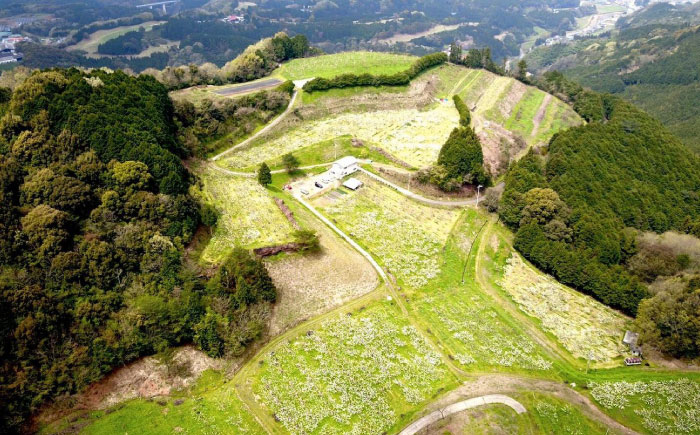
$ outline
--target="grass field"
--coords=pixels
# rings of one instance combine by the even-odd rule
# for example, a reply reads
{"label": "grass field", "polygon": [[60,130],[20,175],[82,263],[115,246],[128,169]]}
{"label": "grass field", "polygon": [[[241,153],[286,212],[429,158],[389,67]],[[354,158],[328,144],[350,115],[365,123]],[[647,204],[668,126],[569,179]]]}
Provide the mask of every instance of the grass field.
{"label": "grass field", "polygon": [[200,175],[203,185],[202,194],[207,201],[215,206],[220,213],[220,217],[215,230],[209,242],[204,248],[201,255],[201,260],[208,263],[213,263],[221,260],[237,246],[248,248],[254,248],[287,242],[292,239],[293,228],[274,202],[268,191],[259,185],[254,178],[231,177],[210,168],[205,168]]}
{"label": "grass field", "polygon": [[[107,411],[100,411],[92,413],[80,433],[100,435],[102,434],[127,433],[150,435],[182,432],[199,434],[212,433],[262,434],[266,433],[258,424],[246,406],[241,402],[232,388],[217,388],[223,381],[222,374],[208,370],[203,375],[194,389],[184,391],[172,397],[154,400],[134,400]],[[95,420],[91,425],[89,420]]]}
{"label": "grass field", "polygon": [[291,433],[327,433],[378,434],[397,426],[409,414],[431,399],[443,388],[454,385],[455,381],[439,356],[400,312],[393,301],[377,302],[363,310],[336,316],[324,321],[320,326],[294,339],[283,342],[264,355],[253,381],[253,389],[266,409]]}
{"label": "grass field", "polygon": [[96,55],[97,53],[98,46],[110,40],[125,34],[131,31],[135,31],[142,27],[147,31],[152,29],[155,26],[164,23],[163,21],[149,21],[137,25],[127,26],[122,26],[110,29],[100,30],[89,35],[89,37],[82,40],[74,45],[65,48],[70,51],[75,50],[84,51],[90,55]]}
{"label": "grass field", "polygon": [[458,115],[452,104],[440,104],[430,110],[422,111],[414,109],[390,110],[362,113],[346,113],[333,117],[309,122],[282,135],[271,140],[259,140],[248,148],[231,153],[222,160],[222,165],[232,169],[242,169],[257,166],[263,161],[273,163],[287,152],[297,152],[320,142],[350,135],[363,141],[367,144],[379,146],[396,157],[418,167],[426,166],[435,163],[440,149],[458,122]]}
{"label": "grass field", "polygon": [[[478,245],[476,236],[485,219],[476,212],[471,212],[461,219],[442,254],[442,268],[440,274],[412,296],[410,303],[422,320],[453,359],[465,370],[484,370],[497,369],[505,371],[531,371],[540,372],[550,370],[553,365],[543,354],[540,348],[516,326],[512,319],[503,312],[492,299],[481,290],[474,276],[474,256],[466,259],[468,251],[476,252]],[[460,279],[466,269],[464,285]]]}
{"label": "grass field", "polygon": [[282,77],[289,80],[296,80],[321,77],[330,78],[347,73],[362,74],[366,73],[375,74],[392,74],[406,70],[417,58],[413,56],[374,52],[348,52],[293,60],[282,65],[282,67],[273,72],[273,75]]}
{"label": "grass field", "polygon": [[344,191],[344,194],[331,193],[315,200],[314,205],[318,207],[342,229],[372,253],[377,261],[381,264],[403,284],[415,288],[423,286],[431,279],[440,273],[439,254],[452,227],[459,215],[459,211],[431,208],[411,200],[366,176],[357,176],[365,185],[356,192]]}

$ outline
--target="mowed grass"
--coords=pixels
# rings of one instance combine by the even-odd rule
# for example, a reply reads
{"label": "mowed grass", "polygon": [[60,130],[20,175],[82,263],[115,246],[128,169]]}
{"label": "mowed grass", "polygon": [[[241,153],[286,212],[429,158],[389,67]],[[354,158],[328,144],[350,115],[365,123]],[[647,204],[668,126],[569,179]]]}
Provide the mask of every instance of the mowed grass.
{"label": "mowed grass", "polygon": [[378,75],[383,74],[392,74],[406,70],[417,58],[413,56],[376,52],[346,52],[334,54],[293,60],[284,64],[272,74],[290,80],[296,80],[312,78],[332,78],[339,75],[348,73],[359,74],[369,73]]}
{"label": "mowed grass", "polygon": [[[507,372],[531,372],[544,373],[552,369],[552,363],[544,355],[541,348],[519,328],[517,324],[480,287],[475,278],[475,255],[479,247],[480,240],[477,235],[486,217],[471,209],[460,221],[449,239],[441,256],[442,267],[439,275],[410,296],[410,304],[421,320],[436,338],[447,354],[464,370],[473,371],[497,370]],[[470,250],[474,255],[467,256]]]}
{"label": "mowed grass", "polygon": [[[222,374],[208,370],[202,376],[194,389],[181,392],[172,397],[148,400],[140,399],[130,401],[106,411],[94,411],[84,422],[85,426],[80,431],[84,434],[139,434],[150,435],[179,433],[200,434],[223,433],[250,434],[266,434],[263,428],[258,424],[248,408],[237,396],[233,388],[217,388],[223,381]],[[44,433],[56,433],[52,429]]]}
{"label": "mowed grass", "polygon": [[377,111],[360,113],[344,113],[336,116],[308,122],[276,137],[257,140],[250,147],[232,152],[222,160],[222,165],[232,169],[243,169],[257,166],[263,161],[273,163],[288,152],[296,152],[321,142],[348,135],[362,140],[365,144],[380,147],[392,155],[416,167],[423,167],[435,163],[440,149],[458,123],[458,114],[452,103],[436,105],[429,110],[406,109]]}
{"label": "mowed grass", "polygon": [[527,392],[508,394],[525,406],[527,412],[519,415],[511,408],[505,405],[497,404],[484,406],[468,410],[435,423],[429,427],[427,433],[435,434],[442,433],[489,434],[532,434],[536,433],[555,434],[605,434],[610,432],[604,425],[591,419],[575,406],[550,394]]}
{"label": "mowed grass", "polygon": [[207,202],[216,207],[220,214],[219,220],[208,244],[203,249],[200,260],[206,263],[215,263],[220,261],[236,247],[255,248],[289,242],[292,238],[293,228],[276,204],[268,191],[257,183],[257,179],[229,176],[210,167],[204,166],[199,174],[202,182],[201,194]]}
{"label": "mowed grass", "polygon": [[401,313],[395,302],[385,300],[346,314],[337,314],[325,320],[317,327],[295,338],[281,343],[262,356],[262,360],[257,364],[252,386],[254,393],[265,410],[274,416],[287,431],[293,434],[332,433],[377,434],[402,427],[414,412],[433,399],[441,390],[454,387],[456,382],[439,355]]}
{"label": "mowed grass", "polygon": [[150,30],[155,26],[164,23],[163,21],[149,21],[137,25],[127,26],[122,26],[110,29],[100,30],[93,33],[86,38],[74,45],[65,48],[70,51],[75,50],[81,50],[86,52],[91,55],[97,54],[98,46],[112,39],[116,38],[129,32],[138,30],[142,26],[146,31]]}
{"label": "mowed grass", "polygon": [[593,398],[605,411],[616,419],[623,422],[630,427],[643,433],[658,434],[700,434],[700,380],[687,378],[655,380],[618,381],[590,383],[588,387]]}
{"label": "mowed grass", "polygon": [[452,226],[459,216],[459,211],[429,207],[409,199],[389,188],[364,175],[355,176],[364,183],[363,187],[354,192],[346,191],[342,194],[332,192],[312,202],[342,230],[352,237],[372,254],[377,261],[403,285],[416,288],[424,285],[431,279],[440,273],[439,254],[448,236]]}

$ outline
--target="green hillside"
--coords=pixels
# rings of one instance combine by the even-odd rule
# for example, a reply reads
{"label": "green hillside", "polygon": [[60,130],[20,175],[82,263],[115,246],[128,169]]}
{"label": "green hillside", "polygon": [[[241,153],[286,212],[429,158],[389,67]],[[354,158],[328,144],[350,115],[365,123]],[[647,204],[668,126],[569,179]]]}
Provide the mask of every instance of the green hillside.
{"label": "green hillside", "polygon": [[[700,15],[698,6],[678,7],[665,7],[660,5],[618,22],[618,29],[609,37],[582,40],[570,45],[558,45],[540,48],[529,54],[527,60],[532,70],[541,71],[557,69],[565,72],[569,78],[596,91],[614,93],[632,102],[661,121],[687,145],[700,153],[700,93]],[[681,24],[677,20],[671,24],[669,17],[683,14],[685,19]]]}

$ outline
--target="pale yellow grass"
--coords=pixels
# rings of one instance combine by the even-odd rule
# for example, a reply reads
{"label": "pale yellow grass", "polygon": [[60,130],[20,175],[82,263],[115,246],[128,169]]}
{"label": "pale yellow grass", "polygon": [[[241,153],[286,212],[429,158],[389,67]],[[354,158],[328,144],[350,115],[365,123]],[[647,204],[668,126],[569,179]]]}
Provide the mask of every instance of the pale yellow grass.
{"label": "pale yellow grass", "polygon": [[438,105],[430,110],[422,111],[414,109],[390,110],[362,113],[348,113],[329,118],[309,122],[277,138],[253,147],[230,154],[224,161],[224,165],[231,168],[245,168],[258,165],[263,161],[269,162],[286,153],[295,151],[322,141],[345,135],[349,135],[377,145],[398,158],[418,167],[424,167],[435,163],[440,149],[449,136],[450,132],[458,123],[458,114],[451,103]]}
{"label": "pale yellow grass", "polygon": [[278,297],[270,322],[270,335],[276,335],[303,321],[328,311],[372,291],[378,284],[377,276],[373,268],[360,254],[340,240],[335,234],[324,226],[318,224],[314,228],[318,233],[322,249],[319,254],[289,256],[265,262],[278,291]]}
{"label": "pale yellow grass", "polygon": [[209,168],[200,175],[203,185],[202,193],[207,201],[215,206],[220,213],[220,217],[215,230],[209,242],[202,252],[201,259],[206,262],[216,262],[220,261],[237,246],[248,248],[254,248],[287,242],[292,239],[293,228],[274,202],[268,191],[251,178],[230,177],[219,173]]}
{"label": "pale yellow grass", "polygon": [[576,357],[602,362],[606,362],[624,355],[625,349],[621,342],[628,319],[621,314],[609,308],[589,297],[562,285],[549,276],[539,273],[524,262],[518,254],[513,253],[506,265],[503,279],[501,285],[524,312],[540,320],[543,328],[554,335],[563,346]]}
{"label": "pale yellow grass", "polygon": [[399,42],[407,42],[423,37],[447,31],[455,30],[461,26],[459,23],[454,25],[437,25],[425,31],[417,33],[412,34],[398,33],[388,38],[380,39],[377,41],[388,44],[393,44]]}

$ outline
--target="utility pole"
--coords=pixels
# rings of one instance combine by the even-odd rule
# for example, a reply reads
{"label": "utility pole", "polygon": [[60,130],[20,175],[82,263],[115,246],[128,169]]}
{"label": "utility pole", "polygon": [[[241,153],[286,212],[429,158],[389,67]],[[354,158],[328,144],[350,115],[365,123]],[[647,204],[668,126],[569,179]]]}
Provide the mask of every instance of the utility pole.
{"label": "utility pole", "polygon": [[483,188],[483,185],[478,185],[477,190],[476,208],[478,209],[479,201],[480,189]]}

